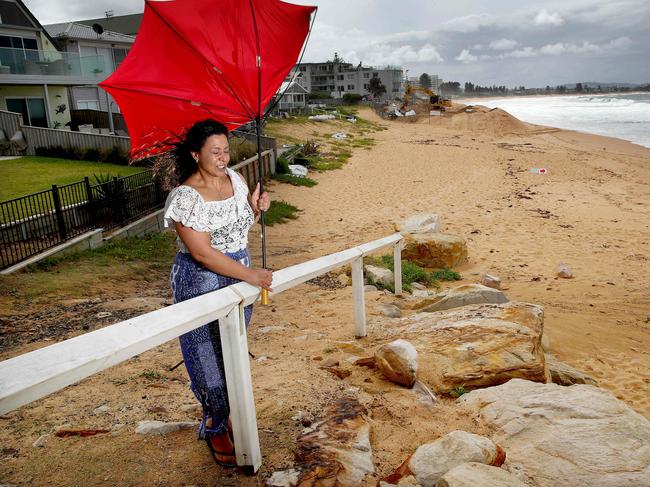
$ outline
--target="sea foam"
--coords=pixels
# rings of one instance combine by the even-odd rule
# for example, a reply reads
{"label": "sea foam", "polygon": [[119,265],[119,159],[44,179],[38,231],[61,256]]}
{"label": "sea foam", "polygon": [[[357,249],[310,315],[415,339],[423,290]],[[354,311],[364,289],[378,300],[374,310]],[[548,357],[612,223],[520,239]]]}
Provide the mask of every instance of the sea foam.
{"label": "sea foam", "polygon": [[546,96],[532,97],[486,98],[474,103],[493,108],[497,107],[505,110],[521,120],[531,123],[567,129],[624,139],[646,147],[650,147],[650,94],[642,93],[625,94]]}

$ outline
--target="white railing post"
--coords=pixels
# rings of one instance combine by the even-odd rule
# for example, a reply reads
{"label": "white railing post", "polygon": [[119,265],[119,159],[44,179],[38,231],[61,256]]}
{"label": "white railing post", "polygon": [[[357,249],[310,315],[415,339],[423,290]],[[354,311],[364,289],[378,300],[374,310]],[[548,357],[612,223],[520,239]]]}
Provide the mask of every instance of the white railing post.
{"label": "white railing post", "polygon": [[402,267],[401,260],[402,240],[400,240],[394,244],[394,283],[395,295],[402,295]]}
{"label": "white railing post", "polygon": [[233,309],[226,317],[219,320],[223,356],[234,439],[237,464],[241,466],[250,466],[255,473],[260,467],[262,462],[257,425],[256,414],[251,377],[244,312],[244,308],[242,304]]}
{"label": "white railing post", "polygon": [[363,262],[363,256],[361,256],[351,262],[352,272],[352,281],[354,306],[355,328],[355,333],[356,337],[365,337],[367,333],[366,328],[365,298],[364,285]]}

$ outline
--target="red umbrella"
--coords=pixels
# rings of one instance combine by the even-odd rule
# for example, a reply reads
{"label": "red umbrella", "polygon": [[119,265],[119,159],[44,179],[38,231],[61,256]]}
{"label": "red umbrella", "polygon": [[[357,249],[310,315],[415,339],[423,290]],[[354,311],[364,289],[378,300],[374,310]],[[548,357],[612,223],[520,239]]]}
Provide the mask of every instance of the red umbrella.
{"label": "red umbrella", "polygon": [[[256,121],[259,154],[259,133],[264,111],[298,58],[310,30],[310,18],[316,7],[296,5],[276,0],[146,0],[143,19],[135,42],[129,54],[112,75],[100,84],[119,104],[128,127],[132,148],[132,158],[144,158],[166,150],[184,129],[205,118],[215,118],[232,130],[249,121]],[[263,267],[266,267],[265,227],[262,214]],[[260,157],[260,185],[263,178],[263,170]]]}

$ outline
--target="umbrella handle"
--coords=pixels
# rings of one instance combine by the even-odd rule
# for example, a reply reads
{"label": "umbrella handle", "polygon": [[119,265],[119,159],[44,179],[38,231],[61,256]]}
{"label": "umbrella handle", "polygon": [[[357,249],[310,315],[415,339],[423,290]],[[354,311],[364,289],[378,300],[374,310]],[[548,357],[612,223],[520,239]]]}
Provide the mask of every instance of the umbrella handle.
{"label": "umbrella handle", "polygon": [[264,305],[268,305],[269,303],[269,297],[268,290],[264,289],[262,289],[261,292],[261,304]]}

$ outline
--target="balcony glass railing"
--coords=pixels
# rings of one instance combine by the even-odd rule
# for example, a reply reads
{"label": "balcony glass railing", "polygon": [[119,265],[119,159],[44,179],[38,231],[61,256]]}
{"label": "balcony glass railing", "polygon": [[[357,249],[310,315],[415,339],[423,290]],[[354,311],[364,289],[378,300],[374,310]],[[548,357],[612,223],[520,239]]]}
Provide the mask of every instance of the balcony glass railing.
{"label": "balcony glass railing", "polygon": [[104,56],[84,56],[74,53],[20,49],[14,48],[0,48],[0,75],[9,74],[51,76],[66,76],[93,79],[104,79],[109,74]]}

